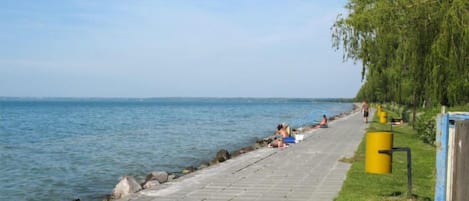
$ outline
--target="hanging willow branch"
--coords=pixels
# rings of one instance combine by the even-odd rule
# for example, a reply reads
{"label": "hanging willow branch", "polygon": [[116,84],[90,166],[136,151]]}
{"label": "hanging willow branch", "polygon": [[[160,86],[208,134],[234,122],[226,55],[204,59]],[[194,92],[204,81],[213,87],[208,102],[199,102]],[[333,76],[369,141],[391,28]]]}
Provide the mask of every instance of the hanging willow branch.
{"label": "hanging willow branch", "polygon": [[410,105],[433,104],[441,104],[450,105],[465,104],[469,102],[469,1],[465,0],[422,0],[418,1],[398,0],[349,0],[346,6],[349,12],[347,15],[339,15],[331,28],[333,45],[336,50],[343,50],[343,58],[362,62],[362,80],[366,80],[356,98],[366,98],[370,100],[403,102]]}

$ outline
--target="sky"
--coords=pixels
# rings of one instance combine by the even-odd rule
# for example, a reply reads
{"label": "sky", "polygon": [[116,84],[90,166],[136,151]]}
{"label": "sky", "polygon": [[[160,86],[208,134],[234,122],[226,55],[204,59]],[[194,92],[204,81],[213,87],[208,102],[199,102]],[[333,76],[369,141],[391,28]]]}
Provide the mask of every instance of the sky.
{"label": "sky", "polygon": [[344,7],[346,0],[317,1],[313,0],[185,0],[140,0],[136,1],[112,0],[41,0],[2,0],[0,10],[0,97],[225,97],[276,97],[299,98],[350,98],[355,96],[361,85],[361,66],[350,61],[343,62],[342,51],[337,51],[332,47],[331,28],[339,13],[346,13]]}

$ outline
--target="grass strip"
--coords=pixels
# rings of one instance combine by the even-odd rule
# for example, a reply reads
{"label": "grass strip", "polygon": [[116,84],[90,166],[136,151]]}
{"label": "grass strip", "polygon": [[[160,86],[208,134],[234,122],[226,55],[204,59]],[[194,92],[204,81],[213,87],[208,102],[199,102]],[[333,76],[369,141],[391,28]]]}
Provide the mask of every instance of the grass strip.
{"label": "grass strip", "polygon": [[[340,161],[353,164],[348,172],[347,177],[338,196],[334,201],[386,201],[391,200],[396,201],[405,200],[433,200],[434,196],[435,176],[435,147],[431,145],[423,143],[418,137],[417,133],[412,129],[410,125],[406,124],[392,127],[393,138],[393,147],[410,147],[412,160],[412,189],[413,199],[408,199],[407,194],[407,161],[406,152],[397,152],[393,153],[392,162],[392,174],[373,174],[365,173],[365,150],[366,134],[353,158],[345,158]],[[373,120],[366,132],[381,131],[390,132],[391,128],[390,124],[383,124],[379,123],[379,116],[375,114]],[[397,114],[388,111],[388,117],[397,117]]]}

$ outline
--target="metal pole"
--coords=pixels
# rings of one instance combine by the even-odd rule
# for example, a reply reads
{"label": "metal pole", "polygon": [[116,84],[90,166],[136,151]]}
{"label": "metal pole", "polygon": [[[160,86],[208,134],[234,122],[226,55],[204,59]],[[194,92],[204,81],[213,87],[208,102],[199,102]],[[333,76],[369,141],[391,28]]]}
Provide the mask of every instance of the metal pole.
{"label": "metal pole", "polygon": [[412,196],[412,174],[411,157],[411,149],[408,147],[403,148],[407,153],[407,169],[408,185],[408,197],[411,198]]}
{"label": "metal pole", "polygon": [[379,153],[387,154],[391,154],[391,156],[393,152],[400,151],[406,151],[407,153],[407,179],[408,189],[408,193],[407,197],[409,198],[412,198],[412,178],[411,159],[411,149],[408,147],[396,147],[389,150],[378,150]]}

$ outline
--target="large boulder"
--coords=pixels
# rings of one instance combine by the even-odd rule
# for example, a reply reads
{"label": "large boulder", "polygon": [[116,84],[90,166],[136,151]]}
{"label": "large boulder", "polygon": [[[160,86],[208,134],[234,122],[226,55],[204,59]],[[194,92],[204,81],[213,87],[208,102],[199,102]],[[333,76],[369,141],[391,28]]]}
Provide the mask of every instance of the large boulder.
{"label": "large boulder", "polygon": [[136,181],[132,176],[123,176],[113,190],[112,195],[112,196],[114,199],[118,199],[133,193],[140,191],[142,188]]}
{"label": "large boulder", "polygon": [[222,149],[218,151],[216,155],[215,160],[220,161],[218,162],[223,162],[231,158],[231,157],[230,153],[226,150],[224,149]]}
{"label": "large boulder", "polygon": [[153,180],[157,180],[160,183],[164,183],[168,181],[168,173],[164,171],[155,171],[153,172],[152,172],[146,176],[145,182]]}
{"label": "large boulder", "polygon": [[156,186],[162,183],[164,183],[168,181],[168,173],[164,171],[154,171],[147,175],[144,183],[141,184],[144,190],[145,189],[152,188],[150,187]]}

